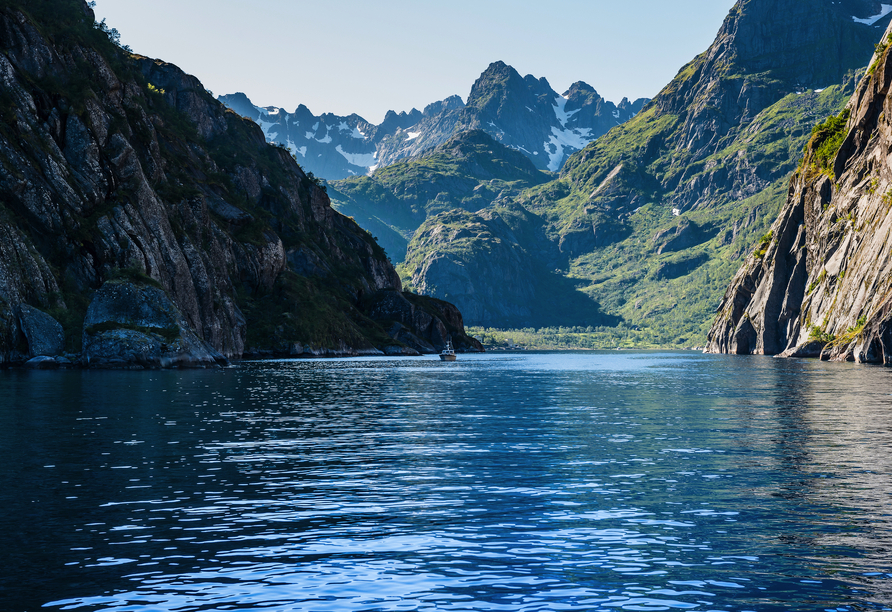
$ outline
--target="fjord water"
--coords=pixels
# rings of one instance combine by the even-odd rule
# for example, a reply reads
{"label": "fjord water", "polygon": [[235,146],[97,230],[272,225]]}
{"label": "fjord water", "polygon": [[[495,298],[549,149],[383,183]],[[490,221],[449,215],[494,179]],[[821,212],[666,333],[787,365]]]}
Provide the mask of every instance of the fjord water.
{"label": "fjord water", "polygon": [[62,610],[291,610],[324,611],[431,610],[880,610],[892,607],[892,370],[876,367],[752,357],[707,356],[690,353],[611,353],[465,355],[451,365],[427,358],[257,362],[219,371],[94,372],[0,371],[0,554],[0,609],[5,611]]}

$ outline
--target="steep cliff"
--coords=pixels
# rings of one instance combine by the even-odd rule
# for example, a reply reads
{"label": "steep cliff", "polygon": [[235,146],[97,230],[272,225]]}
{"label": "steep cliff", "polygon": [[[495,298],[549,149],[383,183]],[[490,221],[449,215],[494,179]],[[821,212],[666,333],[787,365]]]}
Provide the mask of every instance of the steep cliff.
{"label": "steep cliff", "polygon": [[453,210],[432,216],[416,231],[409,245],[409,256],[402,268],[412,288],[422,294],[440,296],[459,306],[467,319],[475,325],[498,327],[522,327],[534,320],[545,326],[577,325],[582,326],[616,325],[620,320],[603,314],[594,300],[576,290],[575,283],[550,267],[548,263],[556,257],[556,247],[545,238],[542,221],[516,204],[493,205],[479,212]]}
{"label": "steep cliff", "polygon": [[[740,0],[732,9],[710,48],[687,65],[642,111],[567,159],[557,180],[524,191],[511,200],[539,219],[560,256],[549,263],[607,311],[652,334],[653,343],[683,345],[704,344],[716,303],[753,242],[766,231],[784,202],[787,182],[816,123],[843,108],[889,20],[879,2],[854,0]],[[437,252],[412,253],[407,258],[436,258]],[[524,325],[540,326],[540,320],[529,319]],[[417,278],[416,286],[426,285],[425,278]]]}
{"label": "steep cliff", "polygon": [[[129,53],[115,44],[114,33],[96,22],[88,5],[77,0],[5,0],[0,6],[0,296],[0,362],[13,362],[60,349],[45,349],[56,330],[46,319],[60,321],[68,353],[83,352],[84,363],[111,365],[202,365],[250,353],[377,353],[388,346],[403,346],[362,310],[362,301],[377,292],[400,290],[400,278],[369,234],[331,208],[325,190],[304,174],[288,151],[267,144],[260,129],[214,100],[197,79],[171,65]],[[443,310],[432,301],[422,309]]]}
{"label": "steep cliff", "polygon": [[892,362],[892,168],[888,154],[892,149],[892,99],[889,95],[892,78],[892,62],[889,51],[892,35],[886,32],[869,69],[843,112],[815,128],[798,170],[791,180],[787,201],[777,220],[746,260],[727,291],[709,335],[708,351],[741,354],[777,354],[884,363]]}

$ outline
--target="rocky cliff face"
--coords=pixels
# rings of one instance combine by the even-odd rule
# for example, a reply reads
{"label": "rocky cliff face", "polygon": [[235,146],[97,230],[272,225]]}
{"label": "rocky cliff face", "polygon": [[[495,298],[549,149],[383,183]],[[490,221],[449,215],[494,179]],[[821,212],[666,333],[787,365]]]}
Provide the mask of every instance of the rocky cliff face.
{"label": "rocky cliff face", "polygon": [[602,314],[595,300],[575,290],[574,283],[565,278],[550,265],[558,256],[555,245],[546,238],[541,220],[516,204],[493,205],[478,212],[453,210],[432,216],[415,233],[409,245],[409,255],[402,269],[413,289],[423,294],[438,296],[458,305],[471,324],[498,327],[522,327],[534,320],[545,326],[558,325],[616,325],[618,319]]}
{"label": "rocky cliff face", "polygon": [[287,151],[267,144],[260,129],[215,101],[197,79],[164,62],[133,55],[116,46],[82,1],[31,0],[4,4],[0,12],[0,220],[0,362],[16,362],[40,353],[59,353],[52,325],[41,325],[40,316],[61,322],[68,353],[83,350],[84,360],[94,363],[154,365],[203,364],[241,356],[246,350],[293,353],[326,351],[373,352],[398,343],[360,309],[361,300],[380,291],[400,290],[400,278],[369,234],[332,209],[325,191],[304,174]]}
{"label": "rocky cliff face", "polygon": [[887,155],[892,148],[892,99],[889,95],[892,73],[887,32],[865,77],[842,114],[816,127],[799,169],[791,180],[788,199],[778,219],[736,275],[726,294],[709,335],[708,351],[741,354],[777,354],[884,363],[892,362],[892,227],[892,166]]}
{"label": "rocky cliff face", "polygon": [[[856,72],[867,67],[873,47],[892,17],[878,2],[819,0],[740,0],[729,14],[711,47],[680,70],[677,76],[642,111],[569,158],[555,181],[528,189],[511,199],[541,221],[546,235],[562,256],[551,262],[583,292],[595,298],[606,311],[652,334],[653,343],[688,346],[704,344],[716,303],[754,240],[765,233],[783,204],[788,178],[795,168],[813,125],[842,109],[857,84]],[[436,252],[411,253],[409,257],[436,257]],[[533,318],[524,325],[540,325]]]}
{"label": "rocky cliff face", "polygon": [[442,144],[459,132],[470,130],[482,130],[501,143],[525,154],[538,169],[558,171],[571,152],[577,151],[615,126],[633,117],[647,100],[622,101],[617,105],[604,99],[589,85],[579,81],[562,95],[558,95],[544,78],[522,77],[511,67],[499,61],[489,66],[473,86],[466,105],[458,95],[429,105],[423,111],[413,110],[408,113],[389,112],[380,126],[373,126],[357,115],[342,117],[326,113],[316,118],[303,104],[292,114],[278,107],[258,108],[242,93],[220,96],[219,100],[238,113],[252,119],[261,126],[267,139],[290,149],[306,169],[328,180],[344,179],[350,176],[370,174],[376,169],[390,165],[401,159],[412,158]]}

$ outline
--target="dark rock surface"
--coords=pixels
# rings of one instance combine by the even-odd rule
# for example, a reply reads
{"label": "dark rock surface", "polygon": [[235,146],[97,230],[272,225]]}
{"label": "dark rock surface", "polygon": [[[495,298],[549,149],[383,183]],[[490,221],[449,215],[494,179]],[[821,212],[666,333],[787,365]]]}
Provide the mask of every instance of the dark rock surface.
{"label": "dark rock surface", "polygon": [[[215,101],[198,80],[170,64],[124,52],[97,26],[92,10],[82,0],[10,0],[0,10],[0,192],[0,363],[22,363],[32,354],[28,345],[49,346],[48,332],[34,332],[32,307],[50,313],[63,325],[67,353],[85,352],[84,362],[157,366],[200,364],[241,357],[249,342],[253,351],[286,352],[295,342],[327,354],[382,351],[376,342],[401,346],[359,310],[361,296],[402,286],[398,275],[370,234],[332,209],[325,189],[300,169],[288,152],[267,144],[260,128]],[[175,318],[181,344],[167,342],[130,311],[103,310],[105,303],[117,303],[106,294],[118,282],[140,289],[132,301]]]}
{"label": "dark rock surface", "polygon": [[32,358],[25,362],[24,367],[28,369],[43,370],[51,370],[58,369],[61,365],[54,358],[46,356],[38,356]]}
{"label": "dark rock surface", "polygon": [[194,334],[183,316],[161,288],[150,285],[138,285],[133,283],[111,281],[105,283],[96,293],[88,309],[84,325],[83,350],[82,359],[85,365],[96,367],[120,367],[134,364],[146,367],[193,367],[226,365],[226,358]]}
{"label": "dark rock surface", "polygon": [[454,302],[470,324],[499,327],[523,326],[532,319],[549,325],[569,324],[600,325],[613,321],[600,313],[598,304],[560,276],[548,264],[558,257],[555,247],[544,237],[540,220],[520,207],[508,206],[487,209],[477,213],[455,210],[431,217],[415,234],[409,248],[410,255],[404,266],[416,292]]}
{"label": "dark rock surface", "polygon": [[32,357],[44,356],[53,357],[61,354],[64,349],[64,331],[60,323],[47,314],[26,304],[20,304],[18,309],[21,328],[28,344],[29,354]]}
{"label": "dark rock surface", "polygon": [[464,322],[461,312],[450,303],[433,298],[395,291],[384,290],[369,296],[364,303],[364,312],[373,319],[385,323],[390,335],[420,353],[428,353],[439,352],[446,348],[448,341],[452,341],[456,352],[482,352],[482,345],[475,339],[463,334]]}

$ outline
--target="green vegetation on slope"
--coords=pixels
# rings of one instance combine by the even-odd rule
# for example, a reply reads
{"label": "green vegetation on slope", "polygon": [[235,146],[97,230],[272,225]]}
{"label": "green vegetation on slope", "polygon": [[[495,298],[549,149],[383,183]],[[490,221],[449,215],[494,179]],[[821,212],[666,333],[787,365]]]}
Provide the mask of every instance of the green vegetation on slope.
{"label": "green vegetation on slope", "polygon": [[660,338],[653,335],[651,329],[632,328],[622,324],[614,326],[558,327],[504,329],[484,327],[467,327],[467,333],[481,341],[486,350],[510,350],[516,348],[528,350],[596,350],[619,349],[653,349],[664,348],[669,345]]}
{"label": "green vegetation on slope", "polygon": [[[590,282],[585,290],[598,300],[607,313],[621,316],[628,326],[650,331],[645,345],[682,346],[703,345],[716,307],[731,277],[757,240],[767,231],[786,198],[789,177],[817,119],[839,112],[847,100],[848,92],[838,85],[819,93],[790,94],[762,112],[738,135],[717,152],[687,165],[676,189],[644,191],[636,209],[622,220],[626,234],[614,243],[571,259],[569,277]],[[551,205],[534,201],[536,210],[557,221],[554,225],[561,228],[561,218],[579,210],[572,207],[589,194],[597,177],[579,187],[572,186],[569,195]],[[612,133],[592,147],[605,152],[593,158],[622,160],[621,139],[611,142]],[[673,166],[673,159],[656,159],[650,167]],[[624,128],[639,133],[646,131],[633,120]],[[662,184],[655,175],[650,175],[650,185]],[[674,202],[688,210],[672,212]],[[572,170],[563,180],[572,184]],[[587,214],[592,223],[597,223],[596,215]]]}
{"label": "green vegetation on slope", "polygon": [[832,174],[833,170],[832,166],[846,136],[846,126],[850,114],[848,109],[844,109],[839,115],[832,115],[812,129],[812,136],[806,150],[810,148],[813,153],[813,162],[825,173]]}
{"label": "green vegetation on slope", "polygon": [[342,213],[354,218],[376,236],[392,260],[399,263],[404,260],[408,241],[426,219],[439,213],[455,209],[475,211],[487,206],[496,200],[518,192],[527,187],[547,181],[550,176],[536,169],[524,155],[500,144],[483,132],[475,130],[459,134],[440,146],[417,158],[400,162],[378,170],[370,177],[358,177],[332,182],[330,192],[333,206]]}

